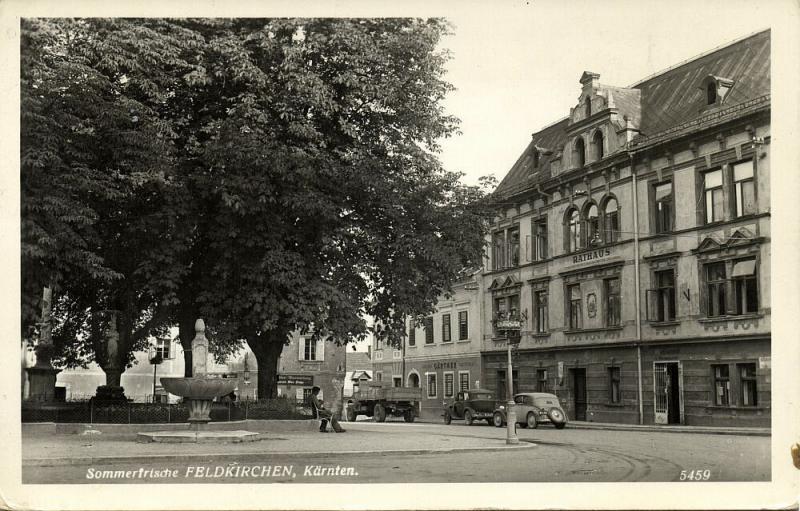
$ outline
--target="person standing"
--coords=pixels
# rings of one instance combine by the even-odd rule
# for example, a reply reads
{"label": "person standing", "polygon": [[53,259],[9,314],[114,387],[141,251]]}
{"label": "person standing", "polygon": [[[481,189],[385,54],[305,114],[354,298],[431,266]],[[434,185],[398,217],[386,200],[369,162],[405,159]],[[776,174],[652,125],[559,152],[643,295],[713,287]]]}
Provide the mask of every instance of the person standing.
{"label": "person standing", "polygon": [[325,434],[327,431],[327,423],[329,420],[333,429],[337,433],[342,433],[347,431],[341,427],[336,418],[330,411],[325,408],[323,402],[318,397],[321,387],[313,386],[310,398],[311,407],[317,417],[321,419],[320,432]]}

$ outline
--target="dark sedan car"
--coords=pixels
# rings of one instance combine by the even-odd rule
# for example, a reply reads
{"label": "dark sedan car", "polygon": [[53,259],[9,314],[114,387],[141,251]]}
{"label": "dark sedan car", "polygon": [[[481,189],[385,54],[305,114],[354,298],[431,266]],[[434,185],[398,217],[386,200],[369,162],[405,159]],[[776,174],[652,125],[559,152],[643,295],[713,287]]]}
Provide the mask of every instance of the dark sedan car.
{"label": "dark sedan car", "polygon": [[[566,426],[567,420],[566,415],[559,402],[558,398],[553,394],[536,392],[516,394],[514,400],[515,404],[516,420],[522,427],[536,428],[541,423],[551,423],[558,429],[562,429]],[[493,422],[496,427],[502,427],[506,422],[506,415],[505,406],[501,405],[494,411]]]}
{"label": "dark sedan car", "polygon": [[492,392],[488,390],[478,389],[459,391],[455,400],[452,404],[444,403],[445,408],[443,416],[445,424],[450,424],[452,420],[460,419],[464,419],[466,425],[472,425],[475,420],[486,420],[487,423],[491,424],[493,419],[493,412],[496,406],[496,401]]}

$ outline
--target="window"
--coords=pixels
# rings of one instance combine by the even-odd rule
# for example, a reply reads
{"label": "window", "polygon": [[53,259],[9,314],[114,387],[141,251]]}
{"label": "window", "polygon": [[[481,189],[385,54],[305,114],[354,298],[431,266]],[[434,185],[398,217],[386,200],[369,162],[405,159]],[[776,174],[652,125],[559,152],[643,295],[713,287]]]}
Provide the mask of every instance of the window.
{"label": "window", "polygon": [[706,91],[706,99],[707,105],[714,105],[717,100],[717,89],[716,82],[712,81],[707,84]]}
{"label": "window", "polygon": [[546,219],[537,219],[533,221],[532,229],[534,238],[533,249],[534,252],[533,259],[538,261],[546,259],[548,257],[547,242],[547,223]]}
{"label": "window", "polygon": [[579,212],[574,208],[567,216],[567,221],[565,237],[566,241],[566,250],[569,252],[574,252],[582,248],[581,237],[581,224]]}
{"label": "window", "polygon": [[161,360],[166,360],[171,358],[170,356],[171,346],[172,342],[170,338],[158,338],[156,342],[155,353],[156,356],[160,356]]}
{"label": "window", "polygon": [[519,265],[520,247],[520,240],[519,225],[493,233],[492,237],[493,265],[493,269],[497,270],[509,267],[514,267]]}
{"label": "window", "polygon": [[604,280],[606,322],[607,327],[620,326],[620,311],[621,307],[620,290],[620,278],[612,278]]}
{"label": "window", "polygon": [[454,375],[452,372],[444,373],[444,398],[450,398],[454,396]]}
{"label": "window", "polygon": [[734,314],[739,315],[756,313],[758,309],[758,301],[757,282],[755,273],[755,258],[733,261],[731,277],[732,277],[735,303],[735,307]]}
{"label": "window", "polygon": [[500,320],[505,319],[519,319],[519,295],[511,295],[509,296],[498,297],[494,299],[495,313],[495,318]]}
{"label": "window", "polygon": [[309,338],[305,338],[301,340],[300,346],[301,346],[300,360],[311,361],[323,360],[323,351],[321,341],[316,341]]}
{"label": "window", "polygon": [[536,369],[537,383],[537,392],[548,392],[547,369]]}
{"label": "window", "polygon": [[606,202],[604,210],[604,241],[607,243],[613,243],[618,241],[620,228],[619,223],[619,218],[618,205],[616,199],[612,198]]}
{"label": "window", "polygon": [[726,314],[726,269],[725,262],[706,264],[706,313],[708,317],[714,317],[721,316]]}
{"label": "window", "polygon": [[734,198],[736,217],[754,214],[756,213],[754,182],[754,170],[752,161],[747,161],[733,165]]}
{"label": "window", "polygon": [[468,311],[461,311],[458,313],[459,331],[459,340],[467,340],[469,335],[468,334]]}
{"label": "window", "polygon": [[737,369],[740,379],[740,406],[757,406],[757,391],[756,368],[755,363],[744,363],[740,364],[737,364]]}
{"label": "window", "polygon": [[408,342],[409,346],[415,346],[416,338],[416,323],[414,319],[410,319],[409,322],[409,333]]}
{"label": "window", "polygon": [[434,342],[433,325],[433,317],[425,317],[423,324],[425,335],[425,344],[431,344]]}
{"label": "window", "polygon": [[378,371],[374,374],[376,375],[376,382],[382,382],[382,371]]}
{"label": "window", "polygon": [[575,148],[574,152],[576,167],[584,167],[586,158],[585,149],[585,145],[582,137],[577,137],[575,141]]}
{"label": "window", "polygon": [[493,252],[492,256],[493,262],[493,269],[497,270],[506,267],[505,260],[505,231],[500,231],[493,234],[492,248]]}
{"label": "window", "polygon": [[597,245],[601,242],[599,224],[598,207],[592,203],[586,211],[586,217],[585,221],[586,229],[585,228],[586,236],[586,245],[589,246]]}
{"label": "window", "polygon": [[647,290],[647,307],[648,321],[657,322],[673,321],[675,318],[675,286],[674,269],[653,272],[654,288]]}
{"label": "window", "polygon": [[536,333],[548,333],[548,294],[547,290],[542,290],[534,292],[534,299],[535,323],[534,327]]}
{"label": "window", "polygon": [[442,314],[442,342],[451,342],[451,327],[450,314]]}
{"label": "window", "polygon": [[427,398],[436,398],[438,394],[437,393],[437,377],[436,373],[426,373],[427,387]]}
{"label": "window", "polygon": [[393,387],[402,387],[402,378],[399,376],[393,376]]}
{"label": "window", "polygon": [[720,406],[730,406],[730,392],[729,369],[729,365],[712,365],[712,369],[714,377],[715,400],[714,401],[715,405]]}
{"label": "window", "polygon": [[591,116],[591,101],[589,97],[587,97],[585,101],[584,110],[585,108],[585,115],[587,118]]}
{"label": "window", "polygon": [[673,196],[672,181],[665,183],[654,185],[654,202],[655,224],[656,233],[667,233],[673,231]]}
{"label": "window", "polygon": [[621,402],[620,381],[620,377],[621,371],[620,367],[608,367],[609,381],[609,402],[613,404],[617,404]]}
{"label": "window", "polygon": [[519,227],[509,228],[507,232],[509,265],[514,268],[519,265],[520,245],[520,238]]}
{"label": "window", "polygon": [[595,132],[592,141],[594,152],[594,160],[601,160],[604,156],[604,149],[603,145],[604,141],[602,132],[599,130]]}
{"label": "window", "polygon": [[722,171],[719,169],[714,171],[708,172],[703,175],[704,183],[704,199],[706,223],[711,223],[720,221],[724,219],[723,212],[724,204]]}
{"label": "window", "polygon": [[581,296],[580,284],[569,285],[568,288],[567,294],[569,301],[569,328],[573,330],[582,328]]}
{"label": "window", "polygon": [[467,370],[466,372],[459,372],[459,391],[465,391],[469,390],[470,386],[470,374]]}
{"label": "window", "polygon": [[[705,265],[706,291],[706,316],[711,317],[717,317],[727,315],[742,315],[758,313],[758,290],[756,264],[755,258],[739,259],[712,263]],[[731,301],[727,301],[730,295]],[[730,279],[726,278],[730,274]]]}

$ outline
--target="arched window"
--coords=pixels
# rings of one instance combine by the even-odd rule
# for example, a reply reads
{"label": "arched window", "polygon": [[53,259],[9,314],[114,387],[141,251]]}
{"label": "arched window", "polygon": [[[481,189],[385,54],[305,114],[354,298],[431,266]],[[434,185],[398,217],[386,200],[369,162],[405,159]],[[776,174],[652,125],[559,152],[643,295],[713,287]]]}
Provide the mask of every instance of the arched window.
{"label": "arched window", "polygon": [[575,162],[578,167],[583,167],[585,164],[585,147],[584,142],[582,137],[578,137],[575,141]]}
{"label": "arched window", "polygon": [[536,149],[534,149],[533,152],[533,166],[534,168],[538,168],[539,166],[539,151]]}
{"label": "arched window", "polygon": [[603,131],[597,130],[594,135],[592,140],[592,144],[594,149],[594,153],[593,155],[595,160],[601,160],[604,156],[604,140],[602,132]]}
{"label": "arched window", "polygon": [[591,102],[589,97],[587,97],[585,103],[585,117],[587,118],[591,116]]}
{"label": "arched window", "polygon": [[605,203],[604,212],[604,219],[603,217],[604,229],[603,238],[606,243],[613,243],[619,240],[619,218],[618,205],[615,198],[611,198]]}
{"label": "arched window", "polygon": [[715,81],[711,80],[707,85],[706,89],[707,93],[707,105],[712,105],[716,103],[717,99],[717,86]]}
{"label": "arched window", "polygon": [[574,252],[578,250],[582,247],[581,238],[581,231],[582,229],[580,215],[577,209],[573,209],[568,214],[566,218],[565,229],[565,238],[566,242],[565,247],[568,252]]}
{"label": "arched window", "polygon": [[585,214],[585,219],[586,245],[591,246],[599,244],[602,241],[600,237],[598,208],[595,204],[591,204]]}

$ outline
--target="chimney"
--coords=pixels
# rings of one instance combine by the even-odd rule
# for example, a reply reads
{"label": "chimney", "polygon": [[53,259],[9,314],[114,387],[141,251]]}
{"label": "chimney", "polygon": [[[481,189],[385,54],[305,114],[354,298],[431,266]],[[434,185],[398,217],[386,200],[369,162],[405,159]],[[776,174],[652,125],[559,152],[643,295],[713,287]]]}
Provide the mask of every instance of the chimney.
{"label": "chimney", "polygon": [[580,79],[580,83],[582,84],[582,94],[585,96],[590,96],[594,90],[598,87],[599,74],[589,71],[584,71]]}

